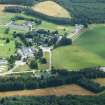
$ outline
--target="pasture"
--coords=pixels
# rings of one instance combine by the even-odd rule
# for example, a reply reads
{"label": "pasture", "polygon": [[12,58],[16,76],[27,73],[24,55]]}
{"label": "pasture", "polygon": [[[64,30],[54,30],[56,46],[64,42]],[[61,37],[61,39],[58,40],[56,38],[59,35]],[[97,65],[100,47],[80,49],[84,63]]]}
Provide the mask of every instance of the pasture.
{"label": "pasture", "polygon": [[54,24],[46,21],[42,21],[42,24],[38,25],[34,25],[33,28],[38,29],[44,29],[53,31],[57,30],[60,34],[64,34],[65,32],[69,33],[74,31],[75,29],[75,27],[73,26],[67,26]]}
{"label": "pasture", "polygon": [[77,38],[74,42],[72,46],[67,46],[58,48],[53,51],[53,59],[52,57],[53,66],[56,68],[63,68],[72,70],[76,69],[74,70],[85,68],[99,66],[105,66],[105,46],[104,48],[105,42],[105,26],[103,25],[95,25],[94,27],[81,34],[81,35],[78,39]]}

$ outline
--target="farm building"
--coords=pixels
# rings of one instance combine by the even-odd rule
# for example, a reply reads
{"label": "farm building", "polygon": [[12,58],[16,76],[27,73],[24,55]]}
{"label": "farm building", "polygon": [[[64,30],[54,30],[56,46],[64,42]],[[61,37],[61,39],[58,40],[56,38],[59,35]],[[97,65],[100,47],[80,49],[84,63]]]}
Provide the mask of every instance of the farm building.
{"label": "farm building", "polygon": [[32,22],[30,21],[25,22],[22,24],[16,24],[16,22],[15,21],[11,21],[11,22],[5,25],[6,27],[19,30],[32,30]]}
{"label": "farm building", "polygon": [[22,48],[17,50],[17,53],[21,55],[23,60],[24,59],[25,59],[29,57],[31,58],[34,57],[35,49],[30,47],[22,47]]}

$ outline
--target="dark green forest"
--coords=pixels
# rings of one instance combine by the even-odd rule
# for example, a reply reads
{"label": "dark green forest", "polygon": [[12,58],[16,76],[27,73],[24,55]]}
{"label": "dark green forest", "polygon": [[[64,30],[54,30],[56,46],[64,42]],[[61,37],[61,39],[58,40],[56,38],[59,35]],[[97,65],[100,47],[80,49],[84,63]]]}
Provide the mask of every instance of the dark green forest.
{"label": "dark green forest", "polygon": [[89,23],[101,23],[105,22],[105,0],[57,0],[56,2],[63,6],[65,8],[71,13],[72,17],[74,17],[77,22],[81,21],[85,21]]}
{"label": "dark green forest", "polygon": [[48,96],[46,97],[17,97],[1,98],[0,101],[0,105],[105,105],[105,96],[93,96],[95,97],[91,96],[63,96],[59,97],[55,96]]}

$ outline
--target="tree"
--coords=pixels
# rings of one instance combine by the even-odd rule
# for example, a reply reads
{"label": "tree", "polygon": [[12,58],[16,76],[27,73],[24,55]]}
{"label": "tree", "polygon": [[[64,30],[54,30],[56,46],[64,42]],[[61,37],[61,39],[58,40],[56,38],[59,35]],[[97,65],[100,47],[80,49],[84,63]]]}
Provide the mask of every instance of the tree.
{"label": "tree", "polygon": [[59,42],[58,45],[59,46],[71,45],[72,43],[72,39],[67,38],[65,36],[63,37],[62,38]]}
{"label": "tree", "polygon": [[38,65],[36,61],[34,60],[32,60],[29,65],[30,68],[33,69],[38,69]]}
{"label": "tree", "polygon": [[47,62],[46,58],[43,58],[39,61],[43,64],[46,64]]}
{"label": "tree", "polygon": [[16,48],[20,48],[22,45],[23,44],[17,41],[15,41],[15,44]]}
{"label": "tree", "polygon": [[38,53],[37,54],[37,58],[40,59],[43,57],[43,53],[42,49],[39,49]]}
{"label": "tree", "polygon": [[6,43],[9,43],[10,41],[10,39],[8,37],[6,40]]}
{"label": "tree", "polygon": [[23,57],[19,54],[16,55],[16,60],[21,60],[21,57]]}
{"label": "tree", "polygon": [[6,28],[5,30],[5,34],[8,34],[10,30],[10,28]]}
{"label": "tree", "polygon": [[12,64],[15,62],[15,56],[11,55],[8,60],[9,63]]}
{"label": "tree", "polygon": [[85,23],[83,24],[85,28],[88,28],[88,23]]}
{"label": "tree", "polygon": [[14,64],[15,64],[15,60],[16,60],[15,56],[11,55],[8,59],[9,67],[9,69],[13,68]]}

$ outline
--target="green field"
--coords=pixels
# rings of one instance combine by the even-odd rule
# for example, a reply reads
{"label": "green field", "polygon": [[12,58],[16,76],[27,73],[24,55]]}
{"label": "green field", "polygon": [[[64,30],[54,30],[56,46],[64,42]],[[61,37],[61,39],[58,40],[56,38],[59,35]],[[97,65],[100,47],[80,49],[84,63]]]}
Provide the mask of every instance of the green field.
{"label": "green field", "polygon": [[44,29],[53,31],[57,30],[60,34],[64,34],[65,32],[70,33],[68,32],[73,32],[75,27],[73,26],[67,26],[54,24],[46,21],[42,21],[42,24],[40,25],[34,25],[33,28],[38,29]]}
{"label": "green field", "polygon": [[[15,14],[11,13],[4,13],[0,15],[0,25],[4,25],[8,23],[13,16],[15,16]],[[1,10],[0,12],[1,14]]]}
{"label": "green field", "polygon": [[[4,57],[2,58],[8,57],[15,52],[15,44],[13,39],[12,41],[12,33],[11,35],[12,31],[11,30],[9,34],[5,34],[5,29],[7,28],[3,27],[0,26],[0,57]],[[9,38],[10,40],[9,44],[8,42],[7,44],[6,41],[1,38]]]}
{"label": "green field", "polygon": [[87,50],[92,52],[92,53],[96,54],[101,57],[105,59],[105,25],[97,25],[95,26],[94,27],[94,28],[90,30],[86,31],[88,32],[83,33],[79,39],[75,41],[75,45],[76,44],[82,47],[83,48],[87,49]]}
{"label": "green field", "polygon": [[78,69],[86,67],[103,66],[105,66],[105,46],[104,48],[105,44],[105,26],[103,25],[94,25],[96,26],[87,31],[81,34],[81,36],[76,40],[74,42],[72,46],[61,47],[54,50],[53,53],[53,59],[52,57],[53,66],[56,68],[74,69]]}

